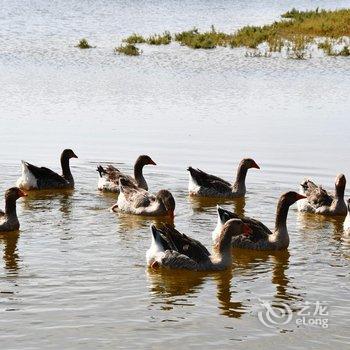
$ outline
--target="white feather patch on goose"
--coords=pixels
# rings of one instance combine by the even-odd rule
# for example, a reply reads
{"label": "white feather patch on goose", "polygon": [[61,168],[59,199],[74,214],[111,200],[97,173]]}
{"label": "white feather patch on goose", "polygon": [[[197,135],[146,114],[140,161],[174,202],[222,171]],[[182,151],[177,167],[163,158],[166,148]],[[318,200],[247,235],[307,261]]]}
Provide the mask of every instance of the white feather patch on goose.
{"label": "white feather patch on goose", "polygon": [[108,191],[115,192],[119,192],[119,185],[113,182],[109,181],[104,177],[100,177],[98,181],[98,189],[102,191]]}
{"label": "white feather patch on goose", "polygon": [[147,250],[146,254],[146,258],[147,264],[149,266],[151,266],[154,261],[161,261],[161,260],[164,255],[164,248],[161,243],[154,238],[153,233],[152,236],[151,244],[150,248]]}
{"label": "white feather patch on goose", "polygon": [[35,177],[29,170],[25,161],[22,161],[22,174],[20,178],[18,179],[16,183],[17,187],[27,190],[34,189],[38,189],[37,180]]}
{"label": "white feather patch on goose", "polygon": [[200,187],[197,183],[193,178],[189,172],[189,182],[188,189],[189,193],[191,193],[195,194],[199,192],[200,188]]}
{"label": "white feather patch on goose", "polygon": [[349,210],[347,214],[347,215],[344,221],[343,226],[344,231],[346,231],[350,232],[350,215]]}
{"label": "white feather patch on goose", "polygon": [[220,217],[218,214],[217,220],[217,224],[215,228],[212,233],[212,240],[213,244],[216,244],[217,242],[217,240],[221,232],[223,225],[221,221]]}
{"label": "white feather patch on goose", "polygon": [[[298,202],[297,203],[297,207],[298,211],[302,212],[306,212],[313,213],[315,212],[315,208],[311,205],[309,203],[307,198],[296,201]],[[305,192],[303,187],[301,185],[298,193],[305,196]]]}

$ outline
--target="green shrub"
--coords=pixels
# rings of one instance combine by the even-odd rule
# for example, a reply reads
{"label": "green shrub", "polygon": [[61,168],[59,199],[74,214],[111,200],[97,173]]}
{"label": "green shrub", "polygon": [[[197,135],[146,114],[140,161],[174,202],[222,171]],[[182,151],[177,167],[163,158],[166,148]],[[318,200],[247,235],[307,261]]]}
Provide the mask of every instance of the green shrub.
{"label": "green shrub", "polygon": [[132,44],[125,44],[127,45],[122,45],[118,47],[115,48],[115,52],[119,54],[122,54],[130,56],[138,56],[140,55],[142,51],[134,45]]}
{"label": "green shrub", "polygon": [[145,43],[146,41],[143,36],[142,36],[138,34],[134,33],[125,39],[123,39],[123,42],[125,42],[129,44],[134,44]]}
{"label": "green shrub", "polygon": [[82,38],[76,46],[77,47],[81,49],[89,49],[94,47],[92,46],[88,43],[87,39],[83,38],[83,40]]}
{"label": "green shrub", "polygon": [[149,45],[169,45],[172,39],[171,35],[169,31],[166,31],[162,34],[155,34],[149,37],[146,41]]}

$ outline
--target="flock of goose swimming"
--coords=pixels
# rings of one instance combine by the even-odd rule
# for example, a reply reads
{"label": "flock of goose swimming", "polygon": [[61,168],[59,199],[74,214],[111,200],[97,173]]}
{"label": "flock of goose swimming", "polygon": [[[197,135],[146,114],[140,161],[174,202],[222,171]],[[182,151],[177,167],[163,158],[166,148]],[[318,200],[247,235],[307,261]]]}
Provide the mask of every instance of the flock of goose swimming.
{"label": "flock of goose swimming", "polygon": [[[241,249],[262,250],[283,250],[289,247],[289,238],[286,221],[289,207],[297,201],[298,211],[324,215],[346,216],[344,223],[344,231],[350,234],[350,199],[346,205],[344,198],[346,180],[344,174],[339,174],[336,179],[335,186],[335,192],[332,196],[325,189],[308,179],[301,184],[299,193],[292,191],[282,194],[277,205],[275,227],[272,231],[259,221],[248,217],[243,217],[217,206],[218,221],[212,235],[213,245],[211,254],[199,241],[177,231],[173,225],[165,224],[161,227],[151,226],[151,245],[146,254],[147,265],[154,269],[162,267],[187,269],[199,271],[208,270],[222,270],[232,265],[232,247]],[[111,211],[122,211],[133,215],[166,216],[174,220],[175,200],[172,194],[167,190],[163,189],[154,195],[149,192],[147,183],[143,175],[143,166],[156,164],[149,156],[141,155],[136,161],[134,168],[134,177],[126,175],[112,165],[106,167],[98,166],[99,177],[98,190],[118,193],[117,203],[111,207]],[[0,232],[17,231],[20,226],[16,211],[16,200],[27,195],[24,191],[37,190],[49,190],[70,189],[74,188],[74,181],[70,168],[70,158],[78,158],[72,150],[66,148],[61,155],[62,176],[47,168],[35,166],[27,162],[22,161],[22,174],[17,183],[17,187],[12,187],[5,192],[5,211],[0,211]],[[221,198],[235,198],[245,196],[246,190],[245,182],[248,169],[261,169],[253,159],[243,159],[239,165],[235,181],[233,185],[222,179],[198,169],[189,167],[189,195],[194,196]]]}

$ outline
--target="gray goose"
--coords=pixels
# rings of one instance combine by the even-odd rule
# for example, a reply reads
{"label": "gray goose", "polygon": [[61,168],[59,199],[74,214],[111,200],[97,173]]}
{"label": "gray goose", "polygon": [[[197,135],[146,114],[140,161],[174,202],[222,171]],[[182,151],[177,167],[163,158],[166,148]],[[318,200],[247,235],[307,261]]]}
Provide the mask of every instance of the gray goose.
{"label": "gray goose", "polygon": [[344,195],[346,183],[346,177],[342,174],[338,174],[335,180],[335,194],[330,194],[321,186],[317,185],[309,179],[305,180],[300,186],[300,190],[299,192],[307,197],[305,200],[298,202],[298,210],[301,212],[306,212],[325,215],[334,215],[345,216],[347,213],[347,207],[344,199]]}
{"label": "gray goose", "polygon": [[0,210],[0,232],[4,232],[15,231],[19,229],[20,225],[17,215],[16,208],[16,203],[17,199],[28,195],[20,189],[16,187],[12,187],[5,192],[5,211]]}
{"label": "gray goose", "polygon": [[172,269],[184,269],[198,271],[213,271],[226,269],[232,265],[232,254],[231,243],[232,237],[239,235],[245,232],[249,233],[250,228],[238,219],[233,219],[226,222],[222,228],[212,253],[211,253],[198,241],[178,231],[173,227],[168,225],[159,229],[152,225],[151,226],[152,239],[150,247],[146,254],[146,261],[148,266],[154,269],[161,267]]}
{"label": "gray goose", "polygon": [[167,216],[171,218],[174,218],[175,203],[175,199],[169,191],[163,190],[158,191],[156,195],[151,194],[145,190],[139,187],[132,181],[126,178],[122,177],[119,180],[120,193],[116,204],[111,209],[113,212],[117,209],[124,212],[132,214],[150,216]]}
{"label": "gray goose", "polygon": [[69,163],[71,158],[78,158],[75,154],[71,149],[65,149],[62,153],[60,159],[62,171],[62,176],[53,171],[45,167],[38,167],[22,160],[22,173],[21,177],[17,181],[17,186],[22,189],[28,190],[32,190],[36,189],[38,190],[49,189],[70,189],[74,188],[74,180],[71,172]]}
{"label": "gray goose", "polygon": [[232,198],[243,197],[246,193],[246,188],[245,181],[248,169],[252,168],[261,169],[254,160],[250,158],[246,158],[241,161],[238,168],[235,182],[232,184],[216,176],[207,173],[199,169],[195,169],[191,167],[188,168],[189,174],[189,191],[190,195],[208,197],[215,197]]}
{"label": "gray goose", "polygon": [[122,177],[126,177],[136,185],[143,189],[148,190],[148,186],[146,181],[143,175],[143,167],[146,165],[157,165],[149,156],[145,155],[140,155],[137,159],[134,165],[134,178],[123,173],[112,165],[108,165],[108,166],[104,168],[100,165],[96,168],[99,173],[98,189],[102,191],[109,192],[119,193],[119,179]]}
{"label": "gray goose", "polygon": [[232,239],[232,247],[237,248],[259,250],[278,250],[287,249],[289,245],[289,236],[287,228],[287,218],[289,207],[297,201],[306,197],[293,191],[292,191],[282,194],[278,202],[276,214],[275,227],[274,231],[269,230],[264,224],[257,220],[247,217],[240,217],[236,214],[226,210],[218,206],[218,223],[212,235],[213,242],[215,243],[219,237],[220,231],[225,223],[229,220],[235,218],[239,218],[250,227],[251,231],[250,235],[240,235]]}

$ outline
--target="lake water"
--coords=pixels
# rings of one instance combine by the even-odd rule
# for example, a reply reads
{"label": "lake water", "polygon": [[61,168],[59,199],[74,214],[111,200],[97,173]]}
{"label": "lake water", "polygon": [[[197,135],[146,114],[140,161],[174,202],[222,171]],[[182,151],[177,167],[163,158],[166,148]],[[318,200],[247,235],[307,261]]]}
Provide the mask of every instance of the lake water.
{"label": "lake water", "polygon": [[[306,175],[333,189],[335,174],[342,172],[350,177],[349,149],[350,73],[348,58],[320,57],[302,61],[282,58],[246,58],[244,49],[219,48],[207,51],[196,51],[174,44],[164,47],[142,46],[143,54],[138,57],[117,56],[112,50],[124,37],[136,31],[145,35],[166,30],[181,31],[195,26],[204,30],[213,25],[222,30],[231,31],[244,25],[270,23],[292,7],[303,9],[349,7],[350,1],[92,1],[18,1],[0,0],[0,192],[13,185],[20,174],[20,159],[59,170],[58,157],[63,148],[72,148],[80,158],[71,162],[76,182],[76,191],[55,195],[36,193],[17,203],[21,227],[20,233],[0,236],[0,343],[2,349],[72,348],[79,349],[151,348],[156,349],[181,347],[262,349],[284,347],[292,349],[348,349],[350,344],[349,307],[350,242],[342,236],[342,221],[297,214],[295,207],[290,210],[288,221],[291,243],[288,251],[277,254],[235,251],[232,270],[213,274],[148,271],[145,265],[145,253],[150,244],[149,219],[111,213],[106,209],[116,202],[115,196],[98,193],[96,165],[102,162],[112,162],[129,173],[138,154],[149,154],[159,165],[144,169],[151,191],[167,188],[173,192],[177,203],[175,222],[180,231],[191,235],[210,247],[212,230],[216,223],[215,203],[191,200],[187,194],[187,165],[196,166],[231,180],[242,157],[253,157],[262,169],[249,171],[247,181],[248,192],[245,201],[223,203],[225,207],[260,219],[269,226],[273,226],[276,202],[281,193],[296,189]],[[279,307],[283,303],[291,307],[293,320],[286,325],[278,321],[269,328],[258,319],[263,300]],[[313,311],[317,302],[326,303],[329,326],[297,325],[296,320],[306,304]],[[73,46],[85,36],[96,49],[80,50]]]}

